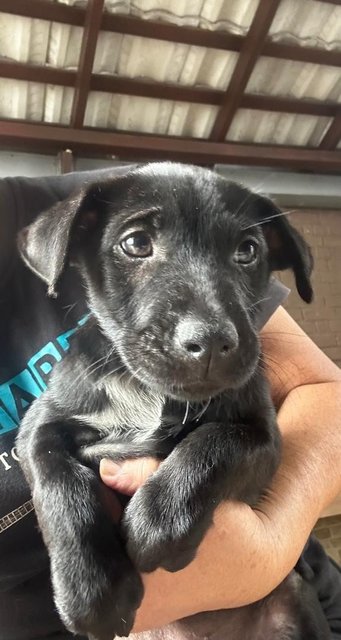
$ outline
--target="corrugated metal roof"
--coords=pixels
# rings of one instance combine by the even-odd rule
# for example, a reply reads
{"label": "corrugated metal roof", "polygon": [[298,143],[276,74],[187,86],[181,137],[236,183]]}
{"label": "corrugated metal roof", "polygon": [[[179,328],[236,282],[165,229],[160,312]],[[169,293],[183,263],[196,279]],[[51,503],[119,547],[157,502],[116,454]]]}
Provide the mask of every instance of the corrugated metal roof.
{"label": "corrugated metal roof", "polygon": [[[93,71],[97,73],[167,82],[181,85],[209,87],[226,90],[238,58],[238,53],[108,32],[99,35]],[[183,136],[208,137],[214,122],[218,107],[174,101],[111,94],[92,91],[89,95],[85,119],[86,126]],[[0,58],[74,70],[78,67],[83,28],[0,13]],[[146,20],[159,19],[177,24],[246,35],[258,5],[258,0],[106,0],[106,9],[111,12],[137,16]],[[256,64],[247,87],[247,92],[321,101],[341,102],[341,77],[340,68],[261,57]],[[282,0],[269,32],[270,38],[277,42],[292,42],[327,49],[341,50],[341,6],[313,0]],[[328,117],[261,112],[239,108],[227,136],[228,140],[317,147],[331,121]],[[0,117],[69,124],[73,95],[73,89],[22,81],[0,79]],[[87,2],[75,0],[59,0],[62,4],[86,6]]]}
{"label": "corrugated metal roof", "polygon": [[341,7],[327,2],[321,2],[314,0],[282,0],[273,22],[269,31],[269,35],[274,41],[289,42],[294,41],[299,44],[303,44],[309,46],[333,49],[341,49]]}
{"label": "corrugated metal roof", "polygon": [[52,23],[48,21],[17,16],[4,13],[0,13],[0,57],[6,59],[37,64],[45,64],[58,67],[76,69],[78,65],[83,29],[79,27],[70,26],[65,24]]}
{"label": "corrugated metal roof", "polygon": [[35,122],[47,122],[63,124],[68,124],[70,120],[72,101],[74,90],[70,88],[20,81],[15,81],[8,79],[1,79],[0,106],[0,118],[13,118]]}
{"label": "corrugated metal roof", "polygon": [[218,107],[190,104],[179,102],[118,95],[113,96],[103,93],[92,92],[89,97],[85,120],[85,125],[130,131],[139,131],[145,133],[150,133],[203,138],[207,138],[211,130]]}
{"label": "corrugated metal roof", "polygon": [[228,140],[233,141],[296,146],[306,146],[317,147],[331,121],[331,118],[318,117],[306,115],[300,115],[276,113],[269,113],[256,110],[239,109],[235,117],[227,136]]}
{"label": "corrugated metal roof", "polygon": [[173,43],[152,39],[112,33],[102,33],[99,37],[94,65],[94,73],[109,73],[132,78],[145,78],[192,86],[208,86],[226,90],[238,57],[236,53],[177,43]]}
{"label": "corrugated metal roof", "polygon": [[122,13],[146,19],[158,19],[181,25],[203,28],[225,30],[240,34],[245,34],[250,26],[258,5],[258,0],[243,0],[238,2],[234,1],[218,0],[126,0],[120,1],[106,0],[105,5],[108,10],[113,13]]}
{"label": "corrugated metal roof", "polygon": [[307,99],[311,98],[322,101],[326,100],[341,101],[341,73],[339,68],[295,61],[281,60],[265,57],[261,57],[256,64],[253,73],[247,86],[247,91],[254,93],[259,93],[267,95],[274,95],[289,96],[303,99]]}

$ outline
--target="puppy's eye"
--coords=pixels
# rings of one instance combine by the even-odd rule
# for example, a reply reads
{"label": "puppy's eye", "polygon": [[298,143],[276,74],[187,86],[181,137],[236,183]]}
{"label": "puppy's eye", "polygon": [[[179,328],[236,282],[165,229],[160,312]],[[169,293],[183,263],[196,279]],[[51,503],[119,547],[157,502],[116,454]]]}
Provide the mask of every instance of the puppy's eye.
{"label": "puppy's eye", "polygon": [[252,239],[248,239],[241,242],[234,254],[233,258],[235,262],[241,265],[249,265],[255,262],[257,258],[258,252],[258,243]]}
{"label": "puppy's eye", "polygon": [[139,257],[144,258],[152,255],[153,251],[153,247],[152,240],[151,236],[147,233],[143,231],[137,231],[127,236],[121,241],[120,246],[126,255],[133,257]]}

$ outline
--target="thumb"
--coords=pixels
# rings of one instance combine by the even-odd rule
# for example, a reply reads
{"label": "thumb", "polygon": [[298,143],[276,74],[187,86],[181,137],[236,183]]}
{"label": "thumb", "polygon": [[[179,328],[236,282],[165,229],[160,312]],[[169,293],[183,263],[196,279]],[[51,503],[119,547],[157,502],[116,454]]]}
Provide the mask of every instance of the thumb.
{"label": "thumb", "polygon": [[125,495],[132,495],[138,488],[144,484],[148,477],[156,471],[161,461],[148,457],[147,458],[133,459],[126,460],[118,463],[107,459],[102,459],[100,463],[100,475],[103,482],[111,488]]}

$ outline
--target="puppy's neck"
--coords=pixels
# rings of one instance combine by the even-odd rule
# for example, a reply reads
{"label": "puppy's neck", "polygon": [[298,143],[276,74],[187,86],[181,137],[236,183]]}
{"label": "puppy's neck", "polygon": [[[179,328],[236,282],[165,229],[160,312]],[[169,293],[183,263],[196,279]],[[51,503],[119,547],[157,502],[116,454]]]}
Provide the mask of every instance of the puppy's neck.
{"label": "puppy's neck", "polygon": [[122,375],[116,374],[104,377],[98,384],[99,389],[104,391],[109,401],[110,406],[115,407],[115,418],[118,424],[126,424],[133,430],[143,433],[146,438],[146,431],[154,432],[160,426],[165,400],[164,396],[154,393],[144,388],[130,373],[126,372]]}

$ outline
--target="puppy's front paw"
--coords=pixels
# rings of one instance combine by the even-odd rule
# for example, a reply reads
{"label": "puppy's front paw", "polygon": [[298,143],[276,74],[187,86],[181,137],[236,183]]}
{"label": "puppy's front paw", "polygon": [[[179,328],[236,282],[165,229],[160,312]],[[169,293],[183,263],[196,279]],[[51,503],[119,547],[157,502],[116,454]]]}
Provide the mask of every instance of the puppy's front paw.
{"label": "puppy's front paw", "polygon": [[166,483],[160,482],[160,478],[154,477],[138,490],[130,501],[125,511],[122,523],[128,553],[137,569],[143,572],[151,572],[160,567],[170,571],[177,571],[183,568],[191,562],[195,556],[197,548],[202,537],[202,526],[196,522],[190,507],[185,504],[180,504],[176,497],[175,492],[171,491]]}
{"label": "puppy's front paw", "polygon": [[101,563],[97,563],[95,558],[90,555],[84,558],[87,565],[83,562],[81,564],[75,563],[70,565],[69,581],[64,571],[60,580],[58,571],[54,571],[52,565],[52,572],[56,606],[65,625],[71,632],[83,635],[87,635],[94,640],[112,640],[116,636],[128,636],[133,626],[136,610],[140,604],[143,596],[143,588],[141,578],[132,566],[128,558],[117,558],[113,561],[109,558],[106,566]]}

